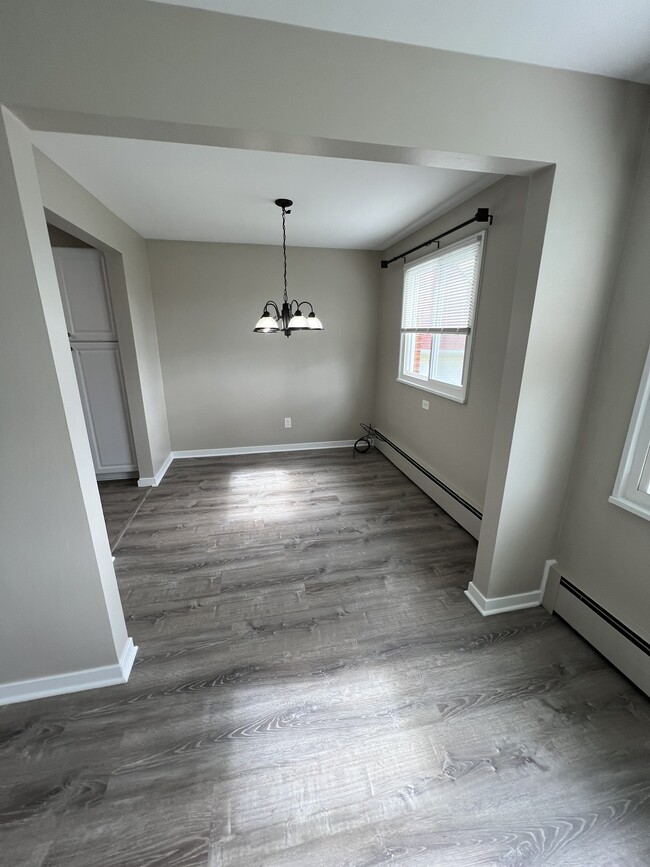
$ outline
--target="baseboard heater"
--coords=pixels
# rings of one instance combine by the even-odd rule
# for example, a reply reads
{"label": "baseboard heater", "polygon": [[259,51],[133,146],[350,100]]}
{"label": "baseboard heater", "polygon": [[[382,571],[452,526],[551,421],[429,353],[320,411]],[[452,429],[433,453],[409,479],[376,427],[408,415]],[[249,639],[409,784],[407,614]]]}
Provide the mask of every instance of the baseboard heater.
{"label": "baseboard heater", "polygon": [[580,601],[587,606],[614,629],[634,644],[647,655],[650,656],[650,643],[637,634],[595,601],[565,578],[561,577],[560,582],[560,586],[565,588]]}
{"label": "baseboard heater", "polygon": [[555,612],[646,693],[650,695],[650,642],[640,635],[566,578],[561,576],[558,591],[553,608]]}
{"label": "baseboard heater", "polygon": [[[400,470],[405,474],[462,526],[478,539],[482,517],[482,513],[448,485],[437,477],[380,431],[370,425],[362,424],[361,426],[366,432],[366,436],[360,438],[355,444],[355,452],[364,453],[370,446],[372,439],[385,444],[410,466],[425,478],[420,480],[417,475],[410,475],[407,468],[394,461]],[[435,492],[436,487],[443,493],[438,497]],[[361,442],[366,447],[362,450],[358,447]],[[434,487],[426,484],[430,481]]]}
{"label": "baseboard heater", "polygon": [[388,438],[376,429],[371,428],[371,436],[380,440],[389,446],[414,467],[431,481],[443,490],[457,502],[480,520],[482,520],[482,513],[475,507],[419,463]]}

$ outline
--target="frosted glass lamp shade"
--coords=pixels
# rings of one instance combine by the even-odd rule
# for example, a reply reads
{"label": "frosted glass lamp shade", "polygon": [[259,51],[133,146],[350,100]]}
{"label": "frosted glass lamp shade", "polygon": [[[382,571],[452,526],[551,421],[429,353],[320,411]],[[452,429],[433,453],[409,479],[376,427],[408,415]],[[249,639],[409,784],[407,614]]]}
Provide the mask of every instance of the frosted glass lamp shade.
{"label": "frosted glass lamp shade", "polygon": [[278,331],[278,324],[275,318],[266,310],[255,326],[254,332],[263,333],[272,333]]}
{"label": "frosted glass lamp shade", "polygon": [[293,315],[288,324],[288,329],[292,331],[295,330],[308,330],[309,326],[306,318],[301,314],[300,310],[298,310],[295,315]]}
{"label": "frosted glass lamp shade", "polygon": [[307,322],[309,330],[323,330],[323,326],[319,318],[315,314],[314,312],[311,312],[307,318]]}

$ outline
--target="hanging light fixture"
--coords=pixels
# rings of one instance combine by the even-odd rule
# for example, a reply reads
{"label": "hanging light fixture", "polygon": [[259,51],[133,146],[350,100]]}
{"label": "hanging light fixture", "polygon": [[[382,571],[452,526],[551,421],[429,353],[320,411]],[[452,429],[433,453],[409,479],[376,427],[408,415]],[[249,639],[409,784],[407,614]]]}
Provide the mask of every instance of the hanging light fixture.
{"label": "hanging light fixture", "polygon": [[[305,301],[289,301],[287,286],[286,224],[286,215],[292,212],[288,210],[294,205],[290,199],[275,199],[275,204],[282,209],[283,256],[284,266],[284,289],[283,300],[281,310],[273,300],[266,301],[262,314],[254,329],[255,333],[275,333],[281,331],[289,338],[293,331],[302,331],[323,330],[323,325],[315,314],[312,303]],[[305,305],[311,309],[307,317],[303,316],[302,309]]]}

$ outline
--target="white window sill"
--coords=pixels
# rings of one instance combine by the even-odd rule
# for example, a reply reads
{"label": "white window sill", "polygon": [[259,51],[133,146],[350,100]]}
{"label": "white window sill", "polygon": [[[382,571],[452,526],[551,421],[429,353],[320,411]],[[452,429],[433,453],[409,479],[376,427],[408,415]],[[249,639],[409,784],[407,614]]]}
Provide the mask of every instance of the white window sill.
{"label": "white window sill", "polygon": [[620,497],[610,496],[609,498],[609,502],[633,514],[650,521],[650,503],[647,507]]}
{"label": "white window sill", "polygon": [[413,381],[397,377],[397,382],[437,395],[462,404],[467,404],[467,399],[466,395],[454,395],[446,392],[436,387],[430,382],[417,383]]}

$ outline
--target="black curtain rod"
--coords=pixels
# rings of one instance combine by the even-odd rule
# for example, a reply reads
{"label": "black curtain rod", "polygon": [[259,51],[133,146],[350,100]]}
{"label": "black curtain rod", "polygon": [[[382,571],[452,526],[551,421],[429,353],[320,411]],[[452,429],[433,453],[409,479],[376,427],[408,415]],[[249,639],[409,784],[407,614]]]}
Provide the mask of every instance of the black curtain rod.
{"label": "black curtain rod", "polygon": [[478,208],[474,217],[437,236],[426,241],[421,244],[395,256],[388,260],[381,260],[381,269],[387,269],[389,265],[398,260],[403,259],[410,254],[425,247],[426,247],[448,235],[457,231],[462,228],[476,222],[486,222],[491,226],[494,218],[489,212],[489,208]]}

